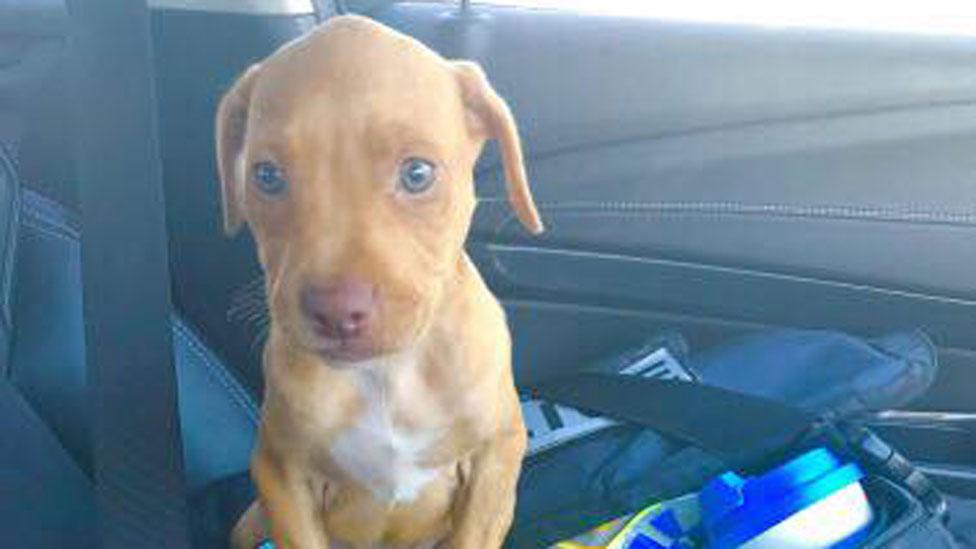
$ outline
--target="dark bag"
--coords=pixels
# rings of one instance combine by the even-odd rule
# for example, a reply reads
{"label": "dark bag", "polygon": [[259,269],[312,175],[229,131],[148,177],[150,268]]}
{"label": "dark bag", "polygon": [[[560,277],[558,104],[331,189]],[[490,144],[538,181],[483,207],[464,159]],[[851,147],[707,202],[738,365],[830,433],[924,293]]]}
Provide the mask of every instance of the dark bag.
{"label": "dark bag", "polygon": [[[608,374],[585,374],[554,380],[536,391],[545,399],[621,421],[625,424],[529,457],[523,472],[516,521],[509,539],[510,547],[540,547],[571,537],[609,520],[638,510],[649,503],[697,491],[706,481],[731,468],[746,472],[761,472],[812,446],[826,445],[855,459],[870,475],[866,486],[879,517],[865,547],[959,547],[945,526],[945,502],[929,481],[877,437],[857,425],[840,420],[863,411],[902,404],[923,392],[935,374],[934,351],[926,338],[919,333],[899,334],[869,343],[831,332],[787,331],[760,336],[694,363],[698,374],[706,384],[719,380],[737,391],[685,382],[672,382]],[[794,408],[762,397],[783,395],[807,409]]]}

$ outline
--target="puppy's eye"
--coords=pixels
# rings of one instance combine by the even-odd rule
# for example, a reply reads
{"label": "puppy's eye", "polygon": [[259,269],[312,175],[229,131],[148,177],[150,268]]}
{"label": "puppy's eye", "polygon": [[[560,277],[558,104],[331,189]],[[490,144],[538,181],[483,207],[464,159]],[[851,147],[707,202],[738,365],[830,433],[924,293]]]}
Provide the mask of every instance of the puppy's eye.
{"label": "puppy's eye", "polygon": [[434,164],[421,158],[408,158],[401,164],[399,172],[399,186],[406,192],[410,194],[420,194],[426,191],[432,186],[436,179],[436,172]]}
{"label": "puppy's eye", "polygon": [[287,188],[288,184],[283,171],[279,166],[272,162],[266,161],[261,161],[254,164],[252,168],[253,179],[255,184],[259,189],[263,193],[270,196],[276,196],[282,194]]}

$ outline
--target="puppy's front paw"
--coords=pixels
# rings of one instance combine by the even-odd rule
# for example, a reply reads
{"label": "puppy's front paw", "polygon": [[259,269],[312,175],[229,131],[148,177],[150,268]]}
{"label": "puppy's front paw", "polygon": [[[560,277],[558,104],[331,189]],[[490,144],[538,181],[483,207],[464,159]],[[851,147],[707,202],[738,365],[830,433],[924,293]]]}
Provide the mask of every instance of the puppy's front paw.
{"label": "puppy's front paw", "polygon": [[270,531],[265,514],[259,502],[254,502],[240,518],[232,531],[230,538],[230,544],[233,549],[274,549],[274,544],[270,542]]}

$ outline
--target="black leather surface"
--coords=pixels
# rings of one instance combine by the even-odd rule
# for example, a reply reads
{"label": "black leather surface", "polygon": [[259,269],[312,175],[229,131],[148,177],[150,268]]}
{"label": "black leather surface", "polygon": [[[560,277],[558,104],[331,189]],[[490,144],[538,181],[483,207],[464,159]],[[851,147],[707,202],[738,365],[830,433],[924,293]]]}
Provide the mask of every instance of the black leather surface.
{"label": "black leather surface", "polygon": [[12,307],[14,260],[19,247],[17,238],[23,236],[18,223],[20,216],[20,183],[15,163],[5,147],[0,147],[0,342],[2,346],[2,368],[0,372],[0,530],[5,538],[15,545],[42,549],[66,547],[95,547],[94,532],[92,528],[94,505],[91,487],[83,472],[42,418],[38,416],[14,384],[20,371],[16,357],[8,354],[8,343],[17,340],[12,320]]}
{"label": "black leather surface", "polygon": [[891,330],[922,328],[929,333],[940,347],[941,369],[931,392],[915,406],[933,410],[976,411],[970,390],[976,383],[976,353],[972,352],[976,330],[976,305],[972,300],[851,283],[824,278],[642,256],[526,246],[478,243],[470,246],[477,263],[505,305],[513,335],[514,364],[519,382],[528,383],[571,369],[578,368],[661,330],[678,330],[690,340],[692,349],[704,350],[744,332],[776,326],[839,329],[867,337]]}
{"label": "black leather surface", "polygon": [[[14,346],[10,374],[14,383],[84,471],[92,472],[88,438],[90,402],[87,398],[79,271],[79,249],[77,220],[66,210],[30,190],[23,194],[21,231],[16,268],[18,281],[16,296]],[[184,321],[174,317],[173,326],[174,353],[177,367],[187,480],[192,488],[247,467],[256,424],[257,410],[253,399]]]}
{"label": "black leather surface", "polygon": [[10,374],[13,381],[86,472],[91,470],[88,429],[89,402],[87,395],[84,336],[82,320],[78,233],[77,224],[66,211],[35,193],[25,191],[22,203],[19,243],[16,261],[17,287],[15,298],[15,313],[14,342]]}
{"label": "black leather surface", "polygon": [[[92,474],[88,434],[91,403],[87,392],[79,267],[78,217],[57,203],[29,190],[19,197],[9,175],[14,167],[6,155],[0,155],[0,353],[3,357],[2,372],[32,415],[63,449],[58,449],[85,475]],[[31,185],[57,197],[61,202],[73,203],[76,191],[73,185],[69,112],[64,107],[66,67],[57,60],[62,47],[57,14],[57,2],[27,3],[0,3],[0,15],[25,9],[24,25],[0,49],[0,100],[25,99],[9,109],[7,103],[0,104],[0,138],[10,130],[24,130],[24,140],[17,145],[21,173],[30,178]],[[188,479],[191,489],[224,475],[246,469],[254,433],[256,410],[252,399],[186,323],[174,317],[174,352],[179,375],[180,403]],[[16,438],[19,426],[4,424],[5,439]],[[6,124],[7,117],[13,115],[15,121],[30,120],[26,126]],[[55,66],[63,72],[47,74]],[[6,341],[13,341],[8,355]],[[210,147],[209,134],[203,138]],[[7,54],[15,56],[7,63]]]}
{"label": "black leather surface", "polygon": [[0,0],[0,31],[9,36],[14,35],[61,36],[67,32],[67,11],[63,0]]}
{"label": "black leather surface", "polygon": [[10,358],[9,354],[13,328],[12,313],[12,306],[14,279],[14,258],[17,248],[19,212],[19,200],[17,168],[16,163],[4,144],[0,141],[0,373],[8,370]]}
{"label": "black leather surface", "polygon": [[258,419],[258,407],[252,395],[245,389],[184,321],[174,319],[174,343],[179,385],[179,401],[182,423],[186,473],[189,487],[193,490],[222,477],[248,470]]}
{"label": "black leather surface", "polygon": [[94,524],[95,519],[94,496],[89,479],[65,451],[57,439],[7,380],[0,378],[0,488],[0,528],[7,543],[12,546],[41,549],[83,548],[96,548]]}

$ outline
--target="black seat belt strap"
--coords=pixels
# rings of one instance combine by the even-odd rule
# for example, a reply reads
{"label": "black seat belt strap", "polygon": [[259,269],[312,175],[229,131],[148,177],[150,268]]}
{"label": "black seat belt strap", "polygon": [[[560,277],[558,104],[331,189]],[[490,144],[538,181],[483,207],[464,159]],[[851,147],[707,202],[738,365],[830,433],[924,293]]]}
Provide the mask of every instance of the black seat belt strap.
{"label": "black seat belt strap", "polygon": [[868,429],[855,423],[831,421],[800,409],[766,398],[693,382],[678,380],[666,380],[614,374],[584,373],[559,377],[547,381],[531,391],[535,397],[646,428],[683,441],[713,453],[733,469],[764,469],[783,460],[789,452],[813,434],[822,439],[827,436],[836,444],[856,453],[863,465],[911,491],[934,516],[947,517],[947,502],[935,485],[892,447]]}
{"label": "black seat belt strap", "polygon": [[749,466],[764,458],[776,456],[808,434],[818,418],[813,414],[766,399],[693,382],[596,373],[582,373],[552,379],[533,389],[533,396],[595,414],[644,427],[681,440],[711,452],[733,466]]}
{"label": "black seat belt strap", "polygon": [[68,0],[77,57],[74,66],[77,87],[78,161],[82,226],[81,250],[87,366],[92,408],[92,437],[96,498],[100,524],[100,547],[114,548],[189,548],[185,485],[170,324],[170,297],[164,203],[158,147],[155,92],[152,74],[149,16],[145,0]]}

